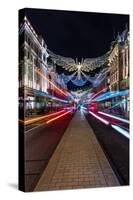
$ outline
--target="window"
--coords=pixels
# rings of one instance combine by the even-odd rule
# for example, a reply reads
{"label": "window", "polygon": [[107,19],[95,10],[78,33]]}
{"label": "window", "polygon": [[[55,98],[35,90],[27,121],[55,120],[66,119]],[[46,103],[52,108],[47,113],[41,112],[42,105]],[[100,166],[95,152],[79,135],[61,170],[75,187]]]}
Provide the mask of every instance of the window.
{"label": "window", "polygon": [[44,63],[46,60],[45,54],[44,53],[43,57]]}
{"label": "window", "polygon": [[33,56],[31,54],[31,62],[33,62]]}
{"label": "window", "polygon": [[33,43],[34,42],[30,41],[30,47],[33,48]]}
{"label": "window", "polygon": [[28,37],[26,33],[25,36],[25,40],[28,44]]}
{"label": "window", "polygon": [[28,36],[28,43],[30,47],[31,41],[29,37]]}
{"label": "window", "polygon": [[20,48],[19,51],[19,62],[24,59],[24,48]]}
{"label": "window", "polygon": [[29,60],[30,58],[30,52],[28,50],[28,55],[27,56]]}
{"label": "window", "polygon": [[24,42],[24,32],[20,35],[19,40],[19,47],[21,47]]}

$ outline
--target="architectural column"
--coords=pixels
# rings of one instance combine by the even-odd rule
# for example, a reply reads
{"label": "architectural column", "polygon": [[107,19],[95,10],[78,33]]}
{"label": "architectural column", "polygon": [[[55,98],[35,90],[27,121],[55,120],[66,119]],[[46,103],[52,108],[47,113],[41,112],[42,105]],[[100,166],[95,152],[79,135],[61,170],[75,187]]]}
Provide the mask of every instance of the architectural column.
{"label": "architectural column", "polygon": [[123,63],[122,61],[123,65],[123,67],[122,65],[123,69],[123,79],[125,79],[125,51],[122,51],[122,59]]}
{"label": "architectural column", "polygon": [[33,75],[32,79],[33,83],[33,90],[34,88],[34,60],[32,64]]}
{"label": "architectural column", "polygon": [[129,66],[128,53],[128,47],[126,47],[126,78],[128,78],[128,70]]}
{"label": "architectural column", "polygon": [[24,63],[24,86],[28,86],[28,64],[25,58]]}

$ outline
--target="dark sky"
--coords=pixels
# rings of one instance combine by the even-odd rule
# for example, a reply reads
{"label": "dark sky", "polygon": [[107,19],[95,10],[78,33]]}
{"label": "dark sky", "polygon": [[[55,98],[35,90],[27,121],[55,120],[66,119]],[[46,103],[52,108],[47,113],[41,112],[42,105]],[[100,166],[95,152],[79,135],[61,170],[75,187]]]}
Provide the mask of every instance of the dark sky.
{"label": "dark sky", "polygon": [[116,37],[118,32],[123,32],[125,25],[129,23],[129,15],[113,14],[92,13],[84,12],[61,11],[55,10],[33,9],[25,9],[25,13],[34,28],[38,34],[42,35],[49,49],[56,54],[62,55],[67,57],[78,58],[79,62],[83,56],[83,58],[90,57],[95,57],[100,56],[107,52],[110,48],[110,44]]}

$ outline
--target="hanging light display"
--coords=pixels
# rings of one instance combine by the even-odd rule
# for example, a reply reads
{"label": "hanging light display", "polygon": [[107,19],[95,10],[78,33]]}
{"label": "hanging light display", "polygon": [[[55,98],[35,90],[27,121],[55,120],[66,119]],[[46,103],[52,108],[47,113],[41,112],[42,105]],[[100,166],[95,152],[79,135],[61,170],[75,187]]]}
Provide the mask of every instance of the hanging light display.
{"label": "hanging light display", "polygon": [[63,79],[64,83],[66,84],[70,81],[72,81],[73,84],[77,86],[81,86],[85,85],[88,80],[93,86],[93,87],[97,87],[107,76],[108,72],[109,72],[110,68],[106,68],[102,70],[101,71],[101,72],[96,74],[96,75],[92,77],[90,75],[86,75],[83,71],[82,74],[82,76],[80,76],[80,80],[78,74],[75,72],[70,75],[66,75],[63,73],[58,76],[62,79]]}
{"label": "hanging light display", "polygon": [[86,75],[90,72],[104,65],[107,60],[110,53],[110,51],[105,54],[105,55],[95,58],[87,58],[83,59],[82,57],[81,63],[80,61],[79,63],[76,57],[76,62],[74,59],[67,57],[62,57],[64,56],[54,54],[52,51],[48,50],[48,52],[53,62],[59,66],[72,73],[71,75],[66,75],[62,74],[63,79],[66,84],[71,80],[74,84],[78,86],[82,86],[88,81],[95,85],[93,86],[100,84],[103,79],[104,79],[106,74],[104,70],[99,74],[96,74],[96,76],[92,77],[90,75]]}

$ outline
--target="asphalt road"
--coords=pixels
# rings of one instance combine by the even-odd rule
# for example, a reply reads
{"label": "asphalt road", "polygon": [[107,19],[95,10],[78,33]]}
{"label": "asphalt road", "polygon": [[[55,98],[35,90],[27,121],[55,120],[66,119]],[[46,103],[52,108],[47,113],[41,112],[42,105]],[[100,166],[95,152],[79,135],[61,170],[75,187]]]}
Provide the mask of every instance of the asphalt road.
{"label": "asphalt road", "polygon": [[105,153],[112,167],[118,178],[121,185],[129,185],[129,139],[128,139],[109,126],[104,125],[104,124],[89,114],[85,114],[86,117],[93,130]]}
{"label": "asphalt road", "polygon": [[[42,125],[32,129],[31,131],[25,132],[25,191],[32,191],[36,185],[49,160],[57,146],[64,133],[70,122],[73,116],[74,115],[69,113],[69,114],[53,122],[46,126],[47,125]],[[43,124],[42,121],[40,122]]]}

